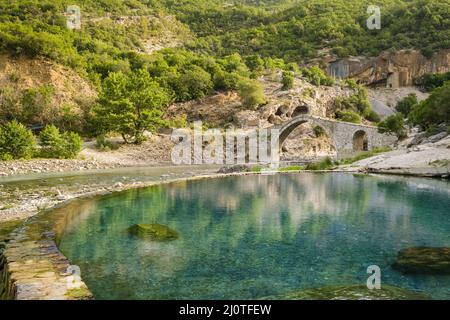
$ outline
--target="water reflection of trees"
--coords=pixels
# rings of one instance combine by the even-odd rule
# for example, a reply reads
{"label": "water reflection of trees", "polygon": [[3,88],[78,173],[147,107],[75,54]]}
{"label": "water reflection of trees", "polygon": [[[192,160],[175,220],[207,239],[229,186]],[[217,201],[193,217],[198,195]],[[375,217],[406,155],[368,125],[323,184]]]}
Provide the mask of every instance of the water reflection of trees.
{"label": "water reflection of trees", "polygon": [[[212,297],[218,286],[223,285],[222,290],[236,290],[235,285],[227,289],[226,283],[236,280],[241,285],[251,283],[250,288],[242,288],[244,297],[250,294],[251,286],[267,287],[267,295],[275,293],[264,281],[270,278],[280,288],[287,285],[286,268],[292,268],[299,284],[314,281],[323,281],[340,271],[343,283],[353,280],[351,276],[360,272],[362,255],[369,264],[374,256],[372,250],[395,252],[405,243],[413,242],[419,232],[431,242],[429,228],[436,228],[436,223],[413,224],[419,212],[414,206],[420,205],[421,198],[409,197],[410,202],[398,201],[409,185],[376,177],[360,177],[347,174],[304,174],[240,177],[184,182],[138,190],[86,202],[83,206],[73,207],[61,248],[80,266],[95,285],[120,288],[121,298],[170,297],[175,292],[189,296],[189,290],[203,291],[205,297]],[[167,225],[179,232],[182,236],[174,242],[160,243],[137,241],[127,234],[126,227],[136,223],[159,223]],[[161,292],[146,294],[130,287],[160,288]],[[313,270],[299,275],[298,270]],[[450,230],[448,223],[440,231]],[[435,235],[442,242],[442,232]],[[215,284],[208,287],[205,279]],[[112,292],[111,297],[119,297]]]}

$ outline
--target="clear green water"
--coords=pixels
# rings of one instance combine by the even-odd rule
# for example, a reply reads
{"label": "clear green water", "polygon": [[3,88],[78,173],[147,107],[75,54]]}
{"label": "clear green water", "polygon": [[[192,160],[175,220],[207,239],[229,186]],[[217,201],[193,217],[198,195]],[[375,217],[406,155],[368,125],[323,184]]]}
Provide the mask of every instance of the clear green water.
{"label": "clear green water", "polygon": [[[381,267],[382,283],[389,284],[424,293],[436,299],[450,299],[450,276],[404,276],[390,267],[400,249],[413,246],[450,246],[450,186],[448,182],[426,179],[379,176],[375,177],[364,177],[347,174],[316,174],[302,173],[267,176],[233,177],[186,182],[132,191],[88,201],[81,205],[76,218],[69,222],[60,243],[60,250],[74,263],[81,267],[83,278],[98,299],[250,299],[281,295],[299,289],[332,285],[365,284],[367,279],[366,268],[374,264]],[[178,231],[181,238],[170,242],[155,242],[137,239],[127,234],[126,229],[135,223],[158,223],[166,225]]]}

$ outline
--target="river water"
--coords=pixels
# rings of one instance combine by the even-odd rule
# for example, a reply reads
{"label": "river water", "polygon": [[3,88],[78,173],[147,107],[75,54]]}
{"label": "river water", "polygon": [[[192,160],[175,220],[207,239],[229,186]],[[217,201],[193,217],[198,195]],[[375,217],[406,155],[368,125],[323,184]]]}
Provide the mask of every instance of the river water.
{"label": "river water", "polygon": [[[363,176],[344,173],[293,173],[287,174],[231,177],[182,182],[136,190],[84,201],[78,210],[77,217],[68,224],[59,244],[61,251],[75,264],[81,267],[82,277],[97,299],[254,299],[268,297],[280,297],[292,291],[331,285],[365,284],[368,277],[367,266],[374,265],[380,266],[383,284],[389,284],[425,294],[434,299],[450,299],[450,276],[435,276],[403,275],[390,267],[400,249],[417,246],[450,247],[450,185],[447,181],[391,176]],[[177,240],[160,242],[140,239],[128,234],[127,229],[136,223],[159,223],[176,230],[180,236]]]}

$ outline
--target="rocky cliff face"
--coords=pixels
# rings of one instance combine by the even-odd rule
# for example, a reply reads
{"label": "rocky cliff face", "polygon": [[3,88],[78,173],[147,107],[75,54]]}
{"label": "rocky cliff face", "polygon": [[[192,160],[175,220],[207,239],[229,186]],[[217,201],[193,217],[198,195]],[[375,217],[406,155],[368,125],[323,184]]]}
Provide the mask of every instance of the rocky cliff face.
{"label": "rocky cliff face", "polygon": [[357,57],[353,57],[329,61],[327,69],[328,74],[337,78],[345,78],[350,77],[354,78],[359,82],[367,85],[394,88],[404,87],[412,85],[415,78],[426,73],[440,73],[450,71],[450,50],[444,50],[435,53],[429,59],[422,55],[420,51],[414,50],[402,50],[395,52],[384,52],[376,58]]}

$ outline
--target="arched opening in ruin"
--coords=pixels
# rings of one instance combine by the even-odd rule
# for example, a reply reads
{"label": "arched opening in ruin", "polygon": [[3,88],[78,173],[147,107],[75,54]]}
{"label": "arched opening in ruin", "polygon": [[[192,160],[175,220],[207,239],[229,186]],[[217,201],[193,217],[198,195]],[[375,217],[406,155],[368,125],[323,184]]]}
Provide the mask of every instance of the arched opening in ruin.
{"label": "arched opening in ruin", "polygon": [[284,107],[282,106],[280,107],[279,107],[275,113],[276,116],[282,116],[285,112]]}
{"label": "arched opening in ruin", "polygon": [[359,130],[355,132],[353,136],[353,151],[368,151],[368,137],[367,133],[363,130]]}
{"label": "arched opening in ruin", "polygon": [[280,156],[282,161],[297,161],[308,160],[325,157],[326,156],[335,157],[337,154],[333,139],[330,135],[327,129],[311,121],[304,120],[296,122],[284,129],[280,134]]}
{"label": "arched opening in ruin", "polygon": [[309,108],[307,106],[303,105],[296,107],[292,114],[292,117],[300,116],[301,115],[305,115],[309,113]]}

